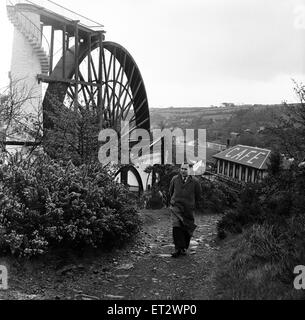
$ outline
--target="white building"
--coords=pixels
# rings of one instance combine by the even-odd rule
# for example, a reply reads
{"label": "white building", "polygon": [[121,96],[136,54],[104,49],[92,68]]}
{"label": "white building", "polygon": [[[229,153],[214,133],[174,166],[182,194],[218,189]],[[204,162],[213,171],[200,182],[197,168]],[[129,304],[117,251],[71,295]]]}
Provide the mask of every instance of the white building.
{"label": "white building", "polygon": [[248,146],[240,145],[235,146],[227,149],[213,156],[217,162],[217,174],[221,176],[227,177],[237,181],[246,182],[257,182],[266,176],[267,165],[271,150]]}

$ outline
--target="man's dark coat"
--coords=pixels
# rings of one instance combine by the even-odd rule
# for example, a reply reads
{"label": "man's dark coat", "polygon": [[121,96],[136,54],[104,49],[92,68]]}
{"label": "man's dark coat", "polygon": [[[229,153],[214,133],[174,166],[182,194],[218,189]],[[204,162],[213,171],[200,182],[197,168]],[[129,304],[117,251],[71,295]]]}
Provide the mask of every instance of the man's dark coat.
{"label": "man's dark coat", "polygon": [[201,187],[199,181],[193,176],[188,176],[186,181],[184,184],[181,174],[180,174],[173,177],[170,183],[169,192],[171,200],[170,202],[171,206],[172,217],[173,227],[181,227],[185,229],[191,236],[196,227],[194,220],[195,208],[196,204],[201,198]]}

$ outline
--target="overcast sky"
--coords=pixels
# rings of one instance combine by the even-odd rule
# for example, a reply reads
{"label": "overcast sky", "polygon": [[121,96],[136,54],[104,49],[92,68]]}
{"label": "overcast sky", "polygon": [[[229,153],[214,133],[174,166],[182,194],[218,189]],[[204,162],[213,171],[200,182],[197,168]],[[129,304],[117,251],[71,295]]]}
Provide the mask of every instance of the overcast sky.
{"label": "overcast sky", "polygon": [[[106,32],[106,39],[120,43],[131,53],[139,67],[145,82],[150,107],[187,106],[206,107],[224,102],[243,103],[280,103],[284,100],[291,102],[296,101],[293,89],[292,79],[305,82],[305,0],[85,0],[57,0],[58,3],[104,24]],[[13,28],[6,16],[5,0],[2,0],[0,10],[1,31],[0,87],[6,86],[10,64]],[[48,1],[44,0],[40,3],[48,7]]]}

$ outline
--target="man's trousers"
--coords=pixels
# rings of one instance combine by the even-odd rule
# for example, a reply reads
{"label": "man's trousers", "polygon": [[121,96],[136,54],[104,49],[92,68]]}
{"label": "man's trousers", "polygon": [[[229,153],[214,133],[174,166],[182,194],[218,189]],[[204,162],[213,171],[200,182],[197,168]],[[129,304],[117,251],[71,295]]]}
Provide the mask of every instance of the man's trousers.
{"label": "man's trousers", "polygon": [[173,237],[175,248],[176,250],[187,249],[188,249],[190,242],[191,236],[184,228],[178,227],[173,227],[172,233],[173,231]]}

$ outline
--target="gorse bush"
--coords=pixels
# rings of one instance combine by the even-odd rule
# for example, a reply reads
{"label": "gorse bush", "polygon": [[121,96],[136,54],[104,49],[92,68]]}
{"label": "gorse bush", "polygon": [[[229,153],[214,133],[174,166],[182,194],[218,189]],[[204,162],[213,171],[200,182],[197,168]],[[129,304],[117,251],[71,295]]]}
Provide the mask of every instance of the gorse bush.
{"label": "gorse bush", "polygon": [[225,184],[221,182],[217,181],[210,181],[201,177],[199,180],[201,185],[202,193],[202,201],[200,205],[201,209],[206,209],[216,213],[223,213],[227,209],[233,206],[237,200],[238,196],[237,192],[230,188]]}
{"label": "gorse bush", "polygon": [[226,212],[222,218],[218,223],[218,232],[223,238],[223,234],[226,230],[231,233],[239,233],[244,229],[249,227],[256,223],[261,224],[266,222],[271,225],[275,225],[279,228],[286,224],[286,220],[296,215],[301,215],[305,214],[305,170],[293,167],[291,169],[278,172],[274,175],[270,174],[261,184],[250,184],[245,187],[241,193],[234,207]]}
{"label": "gorse bush", "polygon": [[113,174],[97,163],[76,167],[71,162],[65,165],[56,162],[45,156],[40,156],[34,161],[24,161],[3,166],[0,171],[0,251],[22,256],[31,256],[44,253],[49,249],[58,247],[77,248],[88,246],[106,248],[111,248],[122,244],[133,236],[139,229],[140,221],[134,205],[131,201],[126,187],[115,182]]}
{"label": "gorse bush", "polygon": [[242,191],[234,204],[234,207],[226,210],[224,216],[219,221],[217,225],[218,235],[222,238],[225,231],[232,233],[241,233],[243,228],[250,226],[254,223],[259,221],[261,222],[263,221],[262,212],[260,205],[260,189],[258,185],[248,184]]}

